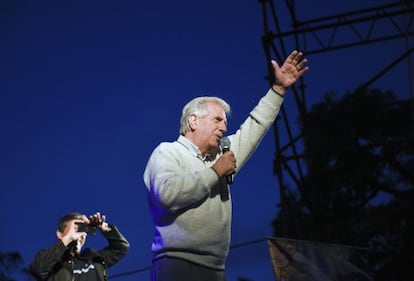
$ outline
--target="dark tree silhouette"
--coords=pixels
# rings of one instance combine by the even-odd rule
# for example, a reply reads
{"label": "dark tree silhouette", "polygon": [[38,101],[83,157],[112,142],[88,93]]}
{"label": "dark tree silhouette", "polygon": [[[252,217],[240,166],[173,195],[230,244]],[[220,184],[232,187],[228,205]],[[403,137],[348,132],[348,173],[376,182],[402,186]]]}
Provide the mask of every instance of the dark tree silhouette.
{"label": "dark tree silhouette", "polygon": [[[384,280],[406,281],[412,279],[410,266],[414,261],[414,249],[412,240],[414,230],[414,100],[398,100],[392,92],[383,92],[379,90],[361,88],[338,99],[333,93],[326,94],[323,100],[312,108],[301,123],[304,143],[304,164],[307,174],[297,189],[290,188],[287,196],[286,209],[282,210],[273,222],[275,236],[368,247],[374,268],[376,280]],[[288,233],[283,233],[282,216],[288,214]]]}
{"label": "dark tree silhouette", "polygon": [[6,253],[0,252],[0,281],[17,281],[14,276],[17,275],[24,280],[34,280],[33,276],[28,273],[27,269],[23,268],[23,260],[19,252],[6,252]]}

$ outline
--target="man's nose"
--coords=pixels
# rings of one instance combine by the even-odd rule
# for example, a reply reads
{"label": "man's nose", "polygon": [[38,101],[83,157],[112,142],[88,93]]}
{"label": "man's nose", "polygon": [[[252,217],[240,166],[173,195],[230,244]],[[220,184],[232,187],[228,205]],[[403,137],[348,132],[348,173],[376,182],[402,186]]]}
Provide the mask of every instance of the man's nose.
{"label": "man's nose", "polygon": [[220,128],[219,129],[222,133],[226,133],[227,131],[227,127],[226,122],[225,124],[224,122],[220,124]]}

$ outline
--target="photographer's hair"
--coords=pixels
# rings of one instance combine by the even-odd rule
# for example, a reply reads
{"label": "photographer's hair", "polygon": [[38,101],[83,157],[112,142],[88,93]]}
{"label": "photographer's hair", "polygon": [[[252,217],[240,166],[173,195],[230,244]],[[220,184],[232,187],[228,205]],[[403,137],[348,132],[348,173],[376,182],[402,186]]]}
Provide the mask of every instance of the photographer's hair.
{"label": "photographer's hair", "polygon": [[58,224],[58,231],[62,233],[64,232],[66,228],[70,221],[77,219],[81,219],[82,218],[82,214],[78,213],[68,213],[60,218]]}
{"label": "photographer's hair", "polygon": [[208,113],[207,110],[207,103],[215,103],[221,106],[226,114],[229,115],[231,110],[230,106],[227,102],[220,98],[216,97],[202,96],[204,97],[199,97],[195,98],[186,104],[183,109],[180,121],[180,132],[179,130],[180,135],[184,135],[190,130],[189,117],[193,114],[197,116],[204,116]]}

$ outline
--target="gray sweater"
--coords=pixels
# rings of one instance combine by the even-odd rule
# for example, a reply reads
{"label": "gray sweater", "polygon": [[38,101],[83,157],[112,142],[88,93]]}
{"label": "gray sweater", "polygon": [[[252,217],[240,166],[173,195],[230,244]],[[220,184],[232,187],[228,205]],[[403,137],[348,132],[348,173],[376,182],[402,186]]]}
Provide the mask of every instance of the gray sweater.
{"label": "gray sweater", "polygon": [[[221,155],[221,151],[214,152],[203,159],[198,148],[183,136],[179,136],[178,140],[174,142],[164,142],[158,145],[152,153],[148,161],[143,178],[148,191],[148,200],[155,231],[152,247],[154,259],[164,256],[180,258],[215,269],[224,270],[230,243],[232,210],[230,190],[225,177],[219,178],[211,167]],[[229,136],[231,143],[231,149],[235,155],[237,163],[237,173],[243,166],[252,154],[276,118],[283,100],[280,96],[269,90],[250,113],[248,117],[234,134]]]}

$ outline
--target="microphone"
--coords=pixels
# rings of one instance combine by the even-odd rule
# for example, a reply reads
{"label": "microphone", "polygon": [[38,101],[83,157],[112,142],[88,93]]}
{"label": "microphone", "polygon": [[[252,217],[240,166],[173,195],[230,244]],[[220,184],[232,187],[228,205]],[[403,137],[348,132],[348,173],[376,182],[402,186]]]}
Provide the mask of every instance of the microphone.
{"label": "microphone", "polygon": [[[231,143],[228,137],[223,137],[221,140],[221,146],[223,153],[230,151],[230,145]],[[233,183],[233,175],[231,174],[226,176],[227,182],[229,185]]]}

